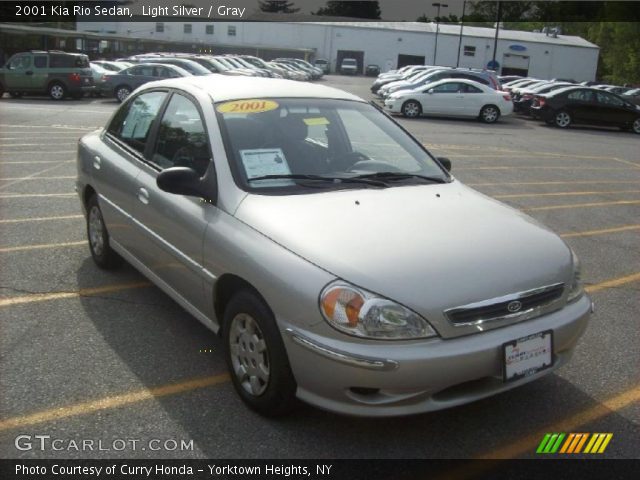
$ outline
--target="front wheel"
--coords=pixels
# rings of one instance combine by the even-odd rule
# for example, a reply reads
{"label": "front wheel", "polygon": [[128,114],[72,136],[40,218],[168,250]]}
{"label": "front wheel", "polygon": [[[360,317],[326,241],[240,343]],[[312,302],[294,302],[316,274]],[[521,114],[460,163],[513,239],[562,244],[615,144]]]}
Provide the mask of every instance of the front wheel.
{"label": "front wheel", "polygon": [[490,124],[497,122],[500,115],[500,112],[498,108],[492,105],[488,105],[483,107],[480,113],[479,117],[482,122]]}
{"label": "front wheel", "polygon": [[67,93],[66,89],[64,85],[60,83],[53,83],[49,88],[49,96],[54,100],[62,100],[66,97]]}
{"label": "front wheel", "polygon": [[233,296],[225,310],[223,321],[223,332],[226,361],[236,391],[244,402],[252,409],[265,416],[279,416],[289,413],[295,405],[296,383],[291,370],[282,338],[270,309],[257,294],[249,290],[242,290]]}
{"label": "front wheel", "polygon": [[557,112],[554,117],[554,123],[557,127],[562,128],[567,128],[571,125],[572,119],[569,113],[563,110],[562,110],[558,112]]}
{"label": "front wheel", "polygon": [[115,94],[115,95],[117,99],[121,104],[131,93],[131,89],[127,86],[121,86],[116,89]]}
{"label": "front wheel", "polygon": [[636,118],[632,125],[632,131],[637,134],[640,134],[640,117],[639,117],[637,118]]}
{"label": "front wheel", "polygon": [[420,103],[414,100],[407,100],[402,106],[401,111],[403,115],[408,118],[416,118],[421,115],[422,111]]}
{"label": "front wheel", "polygon": [[87,203],[87,233],[91,255],[95,263],[102,269],[112,269],[121,264],[122,260],[120,256],[110,247],[109,236],[96,195],[93,195]]}

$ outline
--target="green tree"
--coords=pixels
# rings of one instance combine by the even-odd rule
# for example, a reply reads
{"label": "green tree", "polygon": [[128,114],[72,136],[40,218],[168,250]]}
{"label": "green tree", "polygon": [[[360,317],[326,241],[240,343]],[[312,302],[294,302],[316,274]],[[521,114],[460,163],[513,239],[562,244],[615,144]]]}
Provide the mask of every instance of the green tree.
{"label": "green tree", "polygon": [[325,7],[321,8],[314,13],[314,15],[331,16],[338,16],[373,19],[380,19],[381,10],[378,1],[328,1]]}
{"label": "green tree", "polygon": [[294,13],[299,11],[299,8],[293,8],[294,3],[286,0],[281,1],[279,0],[267,0],[263,1],[258,1],[260,10],[264,12],[279,13]]}

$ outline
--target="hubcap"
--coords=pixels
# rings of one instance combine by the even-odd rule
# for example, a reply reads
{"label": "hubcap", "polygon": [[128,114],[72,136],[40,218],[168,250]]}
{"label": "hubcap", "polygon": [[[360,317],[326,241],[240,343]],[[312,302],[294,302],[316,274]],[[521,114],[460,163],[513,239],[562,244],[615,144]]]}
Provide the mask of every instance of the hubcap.
{"label": "hubcap", "polygon": [[412,102],[405,105],[405,115],[409,117],[415,117],[419,115],[419,108],[417,104]]}
{"label": "hubcap", "polygon": [[264,337],[256,321],[249,314],[241,313],[234,317],[231,324],[229,339],[230,353],[234,374],[242,387],[246,392],[254,396],[258,396],[264,393],[268,385],[270,374],[268,350]]}
{"label": "hubcap", "polygon": [[561,127],[565,127],[568,126],[570,122],[570,118],[568,114],[564,112],[563,112],[556,114],[556,124]]}
{"label": "hubcap", "polygon": [[124,88],[118,90],[118,99],[122,101],[123,101],[129,96],[129,92],[128,89]]}
{"label": "hubcap", "polygon": [[639,133],[640,135],[640,118],[639,118],[635,120],[633,124],[633,129],[635,133]]}
{"label": "hubcap", "polygon": [[92,250],[98,256],[102,254],[104,249],[103,226],[100,210],[97,206],[93,206],[89,214],[89,239]]}
{"label": "hubcap", "polygon": [[51,89],[51,96],[56,99],[59,99],[63,97],[64,91],[62,87],[58,85],[54,85]]}
{"label": "hubcap", "polygon": [[486,122],[492,122],[496,120],[497,118],[497,111],[493,108],[488,108],[484,110],[484,114],[483,116]]}

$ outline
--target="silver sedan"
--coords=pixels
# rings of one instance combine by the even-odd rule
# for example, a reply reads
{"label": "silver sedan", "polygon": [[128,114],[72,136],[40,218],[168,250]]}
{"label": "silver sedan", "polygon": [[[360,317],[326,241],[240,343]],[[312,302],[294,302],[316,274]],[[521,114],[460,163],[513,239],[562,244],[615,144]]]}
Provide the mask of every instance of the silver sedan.
{"label": "silver sedan", "polygon": [[233,384],[245,404],[264,415],[288,413],[298,398],[324,409],[356,415],[383,416],[411,414],[455,406],[505,391],[546,375],[566,363],[587,325],[593,305],[579,283],[579,263],[567,245],[554,233],[523,214],[463,185],[450,174],[450,161],[434,157],[390,117],[358,97],[328,87],[285,80],[212,75],[154,82],[140,87],[119,107],[105,128],[86,135],[79,144],[77,189],[86,215],[90,252],[99,268],[113,268],[125,259],[222,339]]}

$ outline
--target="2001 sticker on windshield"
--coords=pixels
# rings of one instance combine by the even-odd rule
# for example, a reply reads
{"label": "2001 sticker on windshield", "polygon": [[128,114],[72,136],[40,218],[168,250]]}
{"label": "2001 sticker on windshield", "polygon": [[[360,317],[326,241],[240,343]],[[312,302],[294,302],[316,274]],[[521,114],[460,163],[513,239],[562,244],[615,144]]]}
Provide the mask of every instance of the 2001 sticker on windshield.
{"label": "2001 sticker on windshield", "polygon": [[280,105],[278,103],[272,100],[256,99],[246,99],[244,100],[239,100],[226,102],[217,106],[216,110],[221,113],[237,113],[241,114],[254,113],[261,113],[277,109]]}

